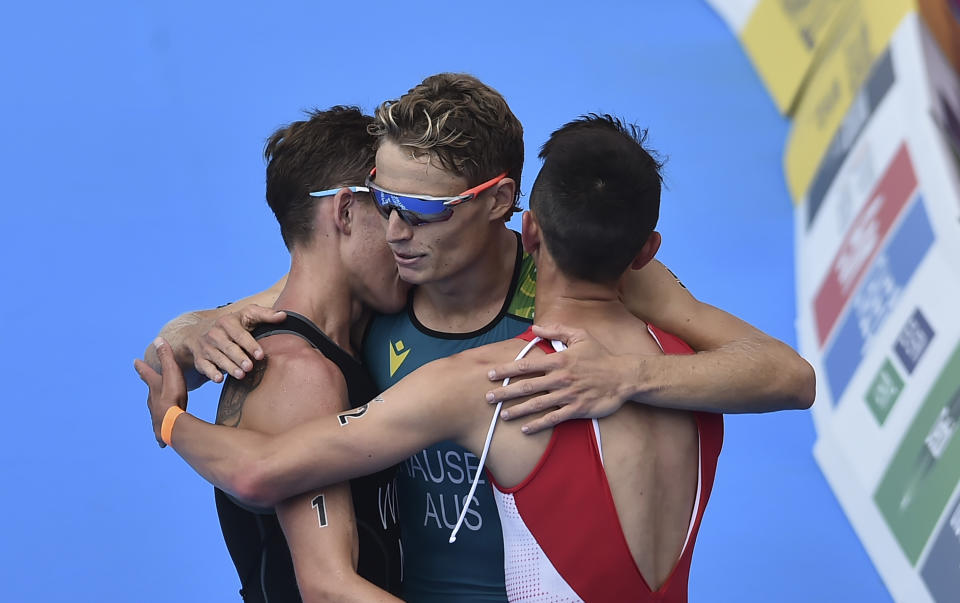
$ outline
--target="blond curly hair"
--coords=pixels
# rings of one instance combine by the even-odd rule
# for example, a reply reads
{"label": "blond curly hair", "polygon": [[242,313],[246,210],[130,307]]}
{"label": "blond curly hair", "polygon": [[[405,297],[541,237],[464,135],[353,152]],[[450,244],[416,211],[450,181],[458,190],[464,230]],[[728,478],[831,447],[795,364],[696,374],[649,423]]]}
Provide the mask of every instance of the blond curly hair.
{"label": "blond curly hair", "polygon": [[519,210],[520,185],[524,154],[522,126],[500,93],[469,74],[442,73],[429,77],[398,99],[384,102],[375,110],[374,121],[367,130],[380,140],[387,140],[408,148],[415,154],[425,153],[436,159],[444,169],[466,178],[472,187],[505,172],[517,183],[513,209],[504,218]]}

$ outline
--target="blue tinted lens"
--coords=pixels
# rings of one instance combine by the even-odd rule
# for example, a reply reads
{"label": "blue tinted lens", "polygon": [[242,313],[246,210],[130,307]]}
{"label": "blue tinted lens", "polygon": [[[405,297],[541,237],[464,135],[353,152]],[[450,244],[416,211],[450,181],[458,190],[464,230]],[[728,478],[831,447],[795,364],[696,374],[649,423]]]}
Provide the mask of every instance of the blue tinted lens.
{"label": "blue tinted lens", "polygon": [[444,214],[448,209],[442,201],[438,201],[426,200],[415,197],[395,194],[376,189],[372,189],[379,205],[387,205],[426,216],[433,214]]}
{"label": "blue tinted lens", "polygon": [[446,206],[440,201],[432,201],[394,194],[371,188],[378,210],[384,218],[388,218],[391,210],[396,209],[403,220],[409,224],[415,226],[426,223],[443,221],[449,219],[453,212],[452,208]]}

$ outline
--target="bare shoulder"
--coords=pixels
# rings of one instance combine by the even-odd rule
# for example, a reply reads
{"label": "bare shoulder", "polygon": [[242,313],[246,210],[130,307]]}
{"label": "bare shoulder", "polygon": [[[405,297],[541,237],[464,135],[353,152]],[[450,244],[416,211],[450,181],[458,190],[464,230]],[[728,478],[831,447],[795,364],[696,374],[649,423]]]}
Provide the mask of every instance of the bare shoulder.
{"label": "bare shoulder", "polygon": [[277,334],[261,340],[265,356],[263,362],[263,376],[255,391],[250,392],[244,413],[244,426],[269,432],[283,431],[303,422],[342,411],[348,408],[346,381],[337,366],[307,342],[298,336],[286,334]]}
{"label": "bare shoulder", "polygon": [[336,364],[299,336],[287,334],[279,334],[262,339],[260,343],[270,364],[269,371],[283,379],[284,385],[287,389],[312,389],[342,386],[345,391],[345,379]]}
{"label": "bare shoulder", "polygon": [[510,339],[474,348],[455,354],[446,359],[452,362],[464,366],[483,366],[488,368],[492,364],[507,362],[514,360],[522,349],[526,346],[528,342],[515,338]]}

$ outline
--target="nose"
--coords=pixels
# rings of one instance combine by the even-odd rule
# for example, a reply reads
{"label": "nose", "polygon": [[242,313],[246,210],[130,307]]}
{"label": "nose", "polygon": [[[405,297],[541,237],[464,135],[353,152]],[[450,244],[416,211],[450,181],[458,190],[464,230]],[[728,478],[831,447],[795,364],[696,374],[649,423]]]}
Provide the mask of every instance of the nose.
{"label": "nose", "polygon": [[413,231],[411,226],[402,220],[398,211],[391,211],[388,218],[386,233],[386,238],[388,243],[393,243],[408,240],[412,238]]}

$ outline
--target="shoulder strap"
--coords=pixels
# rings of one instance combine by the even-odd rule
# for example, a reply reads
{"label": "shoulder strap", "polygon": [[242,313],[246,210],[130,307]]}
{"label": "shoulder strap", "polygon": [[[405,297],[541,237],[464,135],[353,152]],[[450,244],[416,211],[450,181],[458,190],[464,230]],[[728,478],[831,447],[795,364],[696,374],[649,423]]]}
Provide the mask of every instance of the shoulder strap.
{"label": "shoulder strap", "polygon": [[[558,341],[547,342],[534,334],[531,326],[530,328],[515,337],[516,338],[524,341],[531,342],[543,351],[548,354],[565,349],[562,343]],[[523,352],[524,356],[527,352]]]}
{"label": "shoulder strap", "polygon": [[288,317],[280,323],[258,325],[252,332],[253,337],[258,340],[271,335],[282,334],[290,334],[298,336],[305,340],[327,357],[339,365],[339,361],[346,359],[351,362],[358,362],[354,358],[334,342],[311,321],[305,317],[289,310],[284,310]]}
{"label": "shoulder strap", "polygon": [[[465,518],[466,514],[473,499],[477,488],[481,473],[484,467],[502,406],[503,402],[502,399],[496,406],[490,424],[482,451],[469,492],[464,501],[462,510],[448,540],[452,545],[456,540],[456,536]],[[514,360],[518,360],[522,358],[536,345],[543,340],[539,337],[535,336],[521,351]],[[509,376],[502,382],[503,386],[509,385],[510,380]]]}

